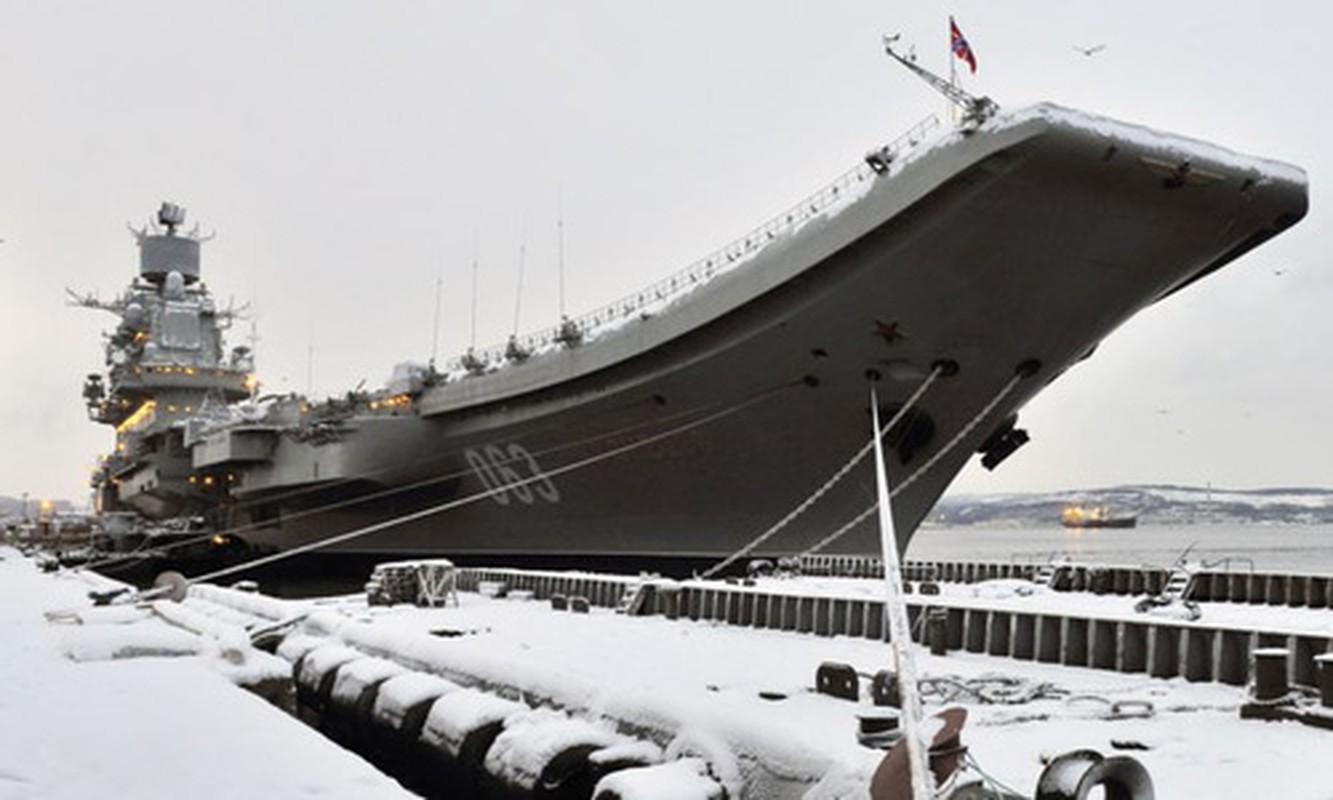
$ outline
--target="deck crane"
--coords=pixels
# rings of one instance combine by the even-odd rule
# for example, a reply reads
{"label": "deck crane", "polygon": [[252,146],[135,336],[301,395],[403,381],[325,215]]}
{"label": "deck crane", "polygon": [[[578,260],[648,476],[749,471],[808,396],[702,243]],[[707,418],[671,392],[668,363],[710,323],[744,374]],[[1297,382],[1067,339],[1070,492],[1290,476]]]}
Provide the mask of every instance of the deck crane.
{"label": "deck crane", "polygon": [[999,106],[988,97],[975,97],[952,83],[916,64],[914,56],[905,57],[894,50],[893,45],[900,38],[899,34],[882,37],[886,53],[943,95],[962,111],[961,123],[963,127],[972,128],[987,120],[999,110]]}

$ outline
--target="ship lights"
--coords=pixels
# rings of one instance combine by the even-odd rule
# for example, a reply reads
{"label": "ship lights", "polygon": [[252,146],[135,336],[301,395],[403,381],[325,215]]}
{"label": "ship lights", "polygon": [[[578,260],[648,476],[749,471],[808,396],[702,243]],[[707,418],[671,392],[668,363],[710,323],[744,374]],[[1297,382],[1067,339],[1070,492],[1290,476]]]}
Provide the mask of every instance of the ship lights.
{"label": "ship lights", "polygon": [[137,409],[122,421],[116,428],[116,433],[120,434],[133,429],[137,427],[152,415],[155,409],[157,404],[155,400],[147,400]]}
{"label": "ship lights", "polygon": [[412,399],[410,395],[404,393],[378,399],[370,402],[368,407],[372,410],[389,409],[395,409],[408,406],[412,403]]}
{"label": "ship lights", "polygon": [[1063,524],[1076,526],[1083,523],[1098,521],[1104,521],[1108,516],[1107,509],[1103,506],[1068,505],[1060,512]]}

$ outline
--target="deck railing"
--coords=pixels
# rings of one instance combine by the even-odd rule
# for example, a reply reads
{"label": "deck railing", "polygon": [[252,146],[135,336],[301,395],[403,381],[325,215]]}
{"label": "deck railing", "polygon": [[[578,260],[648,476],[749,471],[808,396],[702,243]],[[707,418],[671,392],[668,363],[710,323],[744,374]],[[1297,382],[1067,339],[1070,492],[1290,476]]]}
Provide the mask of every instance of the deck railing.
{"label": "deck railing", "polygon": [[[845,197],[852,188],[873,179],[879,171],[867,159],[799,203],[716,251],[646,288],[582,315],[536,332],[516,337],[515,342],[492,345],[453,359],[446,365],[446,371],[478,370],[496,367],[514,355],[514,345],[520,354],[528,354],[559,342],[572,343],[586,338],[600,327],[619,320],[627,319],[689,292],[716,276],[737,266],[768,244],[822,213]],[[874,153],[880,165],[886,167],[922,143],[941,123],[933,113]]]}

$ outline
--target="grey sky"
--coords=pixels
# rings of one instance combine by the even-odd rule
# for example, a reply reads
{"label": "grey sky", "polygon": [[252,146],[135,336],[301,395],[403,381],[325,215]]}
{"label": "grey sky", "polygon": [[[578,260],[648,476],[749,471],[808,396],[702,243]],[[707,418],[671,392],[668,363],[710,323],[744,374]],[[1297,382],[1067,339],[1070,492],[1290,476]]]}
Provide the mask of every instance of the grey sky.
{"label": "grey sky", "polygon": [[[520,328],[542,328],[557,319],[557,206],[564,206],[567,310],[585,311],[671,273],[809,193],[944,103],[881,54],[880,34],[901,31],[927,66],[947,71],[947,14],[954,13],[981,62],[965,85],[1008,106],[1047,100],[1295,163],[1311,175],[1311,213],[1301,225],[1223,272],[1139,316],[1036,400],[1021,417],[1035,440],[992,475],[971,467],[954,484],[957,491],[1009,491],[1156,481],[1232,486],[1333,485],[1333,427],[1325,419],[1333,382],[1327,350],[1333,331],[1328,177],[1333,171],[1325,39],[1333,29],[1333,6],[1314,2],[951,2],[519,2],[130,2],[8,2],[0,32],[0,277],[1,424],[0,493],[83,497],[87,465],[111,443],[111,430],[88,422],[78,393],[85,373],[103,369],[99,338],[111,316],[63,306],[63,287],[116,295],[135,272],[137,254],[123,223],[142,223],[165,198],[182,204],[218,238],[205,247],[204,278],[217,296],[257,307],[259,371],[267,391],[304,390],[310,373],[317,396],[384,381],[395,361],[430,357],[436,271],[445,279],[440,358],[467,347],[473,241],[480,261],[479,346],[506,338],[512,325],[519,248],[528,249]],[[1073,48],[1106,44],[1091,58]]]}

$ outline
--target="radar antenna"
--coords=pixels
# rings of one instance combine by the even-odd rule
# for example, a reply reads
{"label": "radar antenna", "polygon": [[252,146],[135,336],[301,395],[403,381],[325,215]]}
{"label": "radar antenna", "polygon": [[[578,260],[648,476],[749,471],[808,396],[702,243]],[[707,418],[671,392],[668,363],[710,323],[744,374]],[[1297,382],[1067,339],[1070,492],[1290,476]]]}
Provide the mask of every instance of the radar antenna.
{"label": "radar antenna", "polygon": [[998,105],[988,97],[975,97],[962,89],[915,63],[915,56],[905,57],[893,49],[894,43],[900,38],[899,34],[882,37],[886,53],[942,94],[962,111],[962,124],[975,127],[993,116],[999,109]]}

